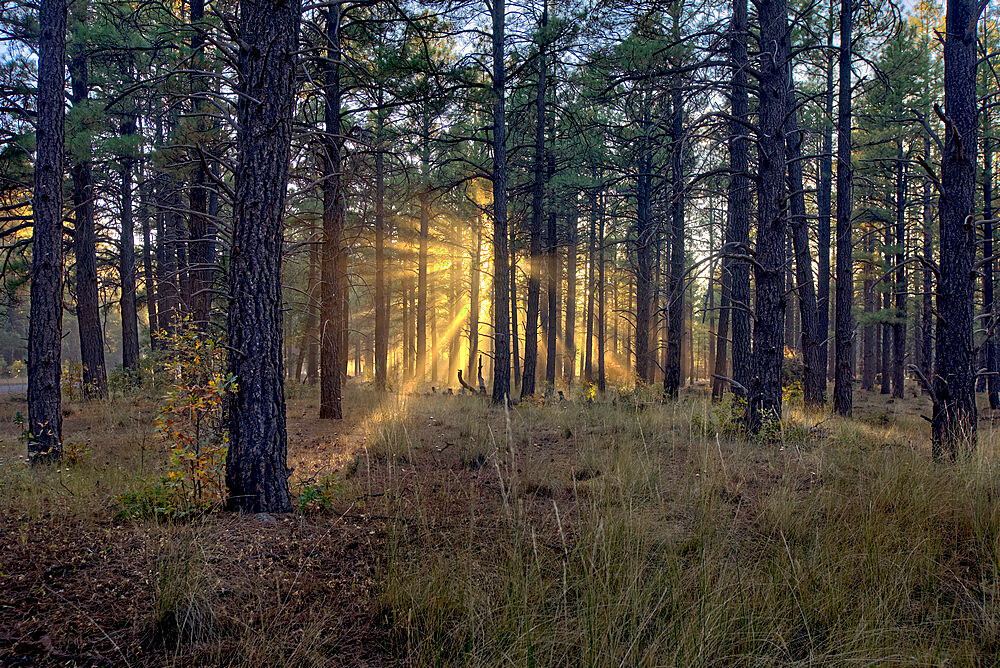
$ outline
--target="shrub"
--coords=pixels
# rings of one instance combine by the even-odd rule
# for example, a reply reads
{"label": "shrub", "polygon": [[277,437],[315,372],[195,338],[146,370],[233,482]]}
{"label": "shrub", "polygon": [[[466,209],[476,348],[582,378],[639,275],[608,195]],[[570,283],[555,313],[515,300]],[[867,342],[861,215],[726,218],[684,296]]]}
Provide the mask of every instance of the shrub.
{"label": "shrub", "polygon": [[173,333],[160,333],[167,344],[165,367],[171,386],[162,404],[155,422],[156,431],[170,449],[166,475],[147,484],[141,491],[121,496],[122,513],[128,516],[147,517],[161,516],[178,517],[211,510],[220,506],[225,497],[224,478],[228,438],[223,426],[223,403],[226,393],[236,389],[235,377],[225,372],[224,347],[214,339],[206,336],[187,319],[179,322]]}

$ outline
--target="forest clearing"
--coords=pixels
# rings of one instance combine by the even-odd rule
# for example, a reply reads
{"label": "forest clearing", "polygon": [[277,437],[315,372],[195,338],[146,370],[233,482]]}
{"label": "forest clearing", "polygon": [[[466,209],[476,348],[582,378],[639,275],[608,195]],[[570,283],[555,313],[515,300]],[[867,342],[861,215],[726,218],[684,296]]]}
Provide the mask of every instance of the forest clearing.
{"label": "forest clearing", "polygon": [[1000,0],[369,0],[0,0],[0,666],[884,666],[1000,666],[1000,356],[995,155],[1000,101]]}
{"label": "forest clearing", "polygon": [[615,401],[557,400],[499,411],[477,396],[384,397],[349,384],[346,396],[357,409],[341,423],[310,420],[317,396],[304,392],[289,401],[289,456],[297,513],[246,518],[214,512],[183,520],[123,516],[121,499],[163,473],[170,453],[148,433],[154,402],[147,398],[112,399],[100,409],[77,403],[67,405],[66,438],[79,452],[59,468],[28,468],[13,418],[24,406],[22,396],[2,403],[2,536],[0,540],[0,663],[7,665],[554,665],[983,665],[997,659],[1000,522],[997,438],[991,412],[984,410],[977,453],[945,467],[932,461],[922,413],[929,401],[862,394],[851,420],[790,409],[787,425],[770,440],[749,440],[724,433],[732,410],[711,405],[706,388],[695,388],[671,405],[624,391]]}

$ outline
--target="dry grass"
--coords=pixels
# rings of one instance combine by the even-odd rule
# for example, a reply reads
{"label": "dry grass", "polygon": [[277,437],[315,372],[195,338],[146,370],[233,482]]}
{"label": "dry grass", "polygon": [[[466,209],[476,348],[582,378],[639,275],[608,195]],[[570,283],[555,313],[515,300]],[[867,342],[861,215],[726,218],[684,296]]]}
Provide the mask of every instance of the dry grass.
{"label": "dry grass", "polygon": [[339,423],[317,421],[314,394],[299,390],[288,406],[293,490],[318,497],[299,515],[258,519],[212,514],[179,524],[115,519],[117,495],[134,490],[164,465],[163,446],[150,434],[152,400],[132,399],[67,407],[66,439],[79,445],[71,465],[33,469],[24,465],[14,415],[25,408],[15,397],[0,404],[0,662],[32,661],[45,665],[428,665],[994,665],[1000,652],[998,436],[987,413],[981,426],[980,449],[953,466],[930,462],[923,399],[896,401],[861,393],[855,421],[790,409],[790,420],[767,442],[745,440],[727,430],[728,408],[712,407],[700,391],[663,406],[653,394],[610,393],[606,402],[526,403],[509,412],[496,410],[477,397],[379,396],[361,386],[348,391],[349,418]]}

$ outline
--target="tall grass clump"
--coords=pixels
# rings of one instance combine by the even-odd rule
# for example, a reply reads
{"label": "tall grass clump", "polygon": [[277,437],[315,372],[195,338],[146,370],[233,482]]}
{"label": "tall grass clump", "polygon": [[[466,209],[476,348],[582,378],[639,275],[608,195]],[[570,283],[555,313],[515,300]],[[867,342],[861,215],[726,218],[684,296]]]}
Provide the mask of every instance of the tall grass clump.
{"label": "tall grass clump", "polygon": [[552,498],[550,511],[478,512],[447,537],[420,539],[401,531],[389,544],[379,602],[401,652],[415,665],[770,665],[993,664],[1000,649],[998,550],[1000,543],[1000,485],[991,448],[952,466],[932,463],[925,448],[869,442],[862,448],[848,442],[849,429],[833,423],[830,438],[796,447],[720,438],[704,428],[677,430],[656,410],[637,411],[595,415],[595,422],[622,429],[608,439],[590,439],[583,461],[597,474],[568,498]]}

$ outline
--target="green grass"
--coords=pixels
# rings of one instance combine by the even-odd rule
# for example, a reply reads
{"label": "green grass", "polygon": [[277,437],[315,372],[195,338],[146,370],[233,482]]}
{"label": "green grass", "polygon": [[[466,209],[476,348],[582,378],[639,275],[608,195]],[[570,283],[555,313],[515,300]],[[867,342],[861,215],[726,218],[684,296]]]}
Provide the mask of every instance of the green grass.
{"label": "green grass", "polygon": [[[125,558],[124,573],[97,571],[109,592],[125,577],[141,591],[131,620],[114,634],[132,665],[329,665],[355,655],[356,614],[388,640],[373,650],[383,662],[402,665],[571,666],[996,665],[1000,660],[1000,444],[991,422],[982,422],[978,451],[952,465],[931,462],[920,399],[893,403],[864,394],[853,421],[791,408],[771,441],[747,439],[734,429],[733,406],[714,406],[701,394],[664,406],[656,393],[621,392],[616,402],[525,403],[506,413],[475,397],[382,396],[362,388],[348,390],[349,420],[327,426],[338,438],[308,433],[289,447],[293,458],[314,438],[357,443],[332,466],[305,467],[291,482],[304,499],[305,516],[259,526],[219,513],[177,522],[114,518],[118,494],[134,491],[163,468],[164,453],[151,434],[148,411],[123,398],[100,404],[70,404],[72,440],[81,445],[73,462],[36,468],[25,465],[14,419],[17,402],[0,403],[0,512],[8,524],[7,545],[34,555],[40,572],[77,557],[81,568],[99,568],[91,535],[108,542],[108,570]],[[85,614],[98,619],[103,594],[60,570],[49,588],[93,605]],[[59,648],[78,636],[101,642],[97,625],[50,629]],[[350,551],[317,568],[317,556],[365,540],[365,563]],[[296,430],[312,424],[313,394],[295,400]],[[0,572],[7,579],[22,571],[4,559]]]}
{"label": "green grass", "polygon": [[[607,436],[588,440],[579,457],[582,466],[602,472],[566,498],[552,501],[549,513],[517,511],[473,518],[447,545],[441,540],[391,542],[382,578],[381,604],[393,627],[400,652],[414,665],[945,665],[991,665],[1000,660],[997,551],[1000,538],[1000,487],[988,433],[978,455],[951,467],[931,463],[925,449],[905,446],[891,424],[877,435],[862,423],[832,421],[830,438],[787,444],[718,439],[689,428],[692,406],[662,410],[592,409],[590,427],[605,427]],[[584,430],[582,409],[574,408],[573,427]]]}

